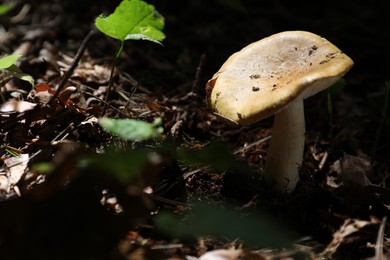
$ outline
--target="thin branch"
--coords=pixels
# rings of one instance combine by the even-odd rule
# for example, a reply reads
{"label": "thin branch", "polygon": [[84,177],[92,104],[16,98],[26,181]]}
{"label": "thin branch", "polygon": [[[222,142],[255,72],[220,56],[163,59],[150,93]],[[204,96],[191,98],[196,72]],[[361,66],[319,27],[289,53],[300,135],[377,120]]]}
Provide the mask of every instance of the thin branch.
{"label": "thin branch", "polygon": [[199,83],[199,79],[206,59],[206,55],[204,52],[200,57],[198,67],[197,65],[196,71],[195,78],[193,82],[191,91],[192,93],[196,93],[197,91],[196,92]]}
{"label": "thin branch", "polygon": [[59,84],[55,93],[51,98],[48,104],[52,104],[53,101],[57,99],[60,93],[64,88],[69,78],[70,78],[78,64],[85,51],[85,50],[90,39],[97,33],[97,29],[92,29],[87,35],[82,42],[78,51],[71,65],[62,78]]}
{"label": "thin branch", "polygon": [[101,115],[103,117],[106,111],[110,93],[112,88],[113,82],[113,78],[117,62],[124,47],[124,41],[121,41],[121,43],[116,53],[114,62],[113,62],[110,75],[108,87],[104,101],[105,101]]}

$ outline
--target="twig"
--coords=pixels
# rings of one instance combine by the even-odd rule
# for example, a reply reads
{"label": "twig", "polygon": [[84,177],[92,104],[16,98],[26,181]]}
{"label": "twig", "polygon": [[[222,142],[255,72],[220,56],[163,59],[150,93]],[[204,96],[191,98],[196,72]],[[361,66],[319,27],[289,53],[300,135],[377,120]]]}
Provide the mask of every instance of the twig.
{"label": "twig", "polygon": [[198,85],[201,72],[202,72],[203,67],[206,57],[205,53],[204,53],[200,56],[199,63],[196,69],[195,78],[193,82],[191,91],[192,93],[196,93],[195,91]]}
{"label": "twig", "polygon": [[97,29],[92,29],[83,40],[77,53],[74,58],[73,62],[69,68],[63,76],[58,86],[56,91],[48,103],[50,105],[53,101],[57,99],[60,93],[63,89],[69,78],[70,78],[78,64],[85,51],[85,50],[90,39],[97,33]]}
{"label": "twig", "polygon": [[113,83],[113,79],[116,66],[121,53],[124,47],[124,41],[121,41],[120,45],[117,51],[116,52],[114,61],[112,65],[109,81],[107,90],[106,95],[104,101],[105,101],[101,115],[103,117],[106,111],[110,93],[112,88]]}
{"label": "twig", "polygon": [[[39,149],[39,150],[30,156],[26,160],[17,162],[11,165],[6,166],[9,168],[14,167],[21,164],[31,160],[40,154],[43,150],[44,149]],[[55,137],[50,141],[52,142],[57,141],[60,137],[63,140],[67,135],[67,131],[73,126],[73,123],[69,125]],[[63,134],[64,136],[62,138],[61,137]],[[0,169],[2,169],[1,167]]]}
{"label": "twig", "polygon": [[[73,123],[72,123],[69,125],[52,139],[51,142],[52,143],[60,139],[61,137],[61,140],[65,139],[68,135],[68,130],[73,127]],[[40,149],[29,157],[28,160],[30,161],[37,156],[44,150],[42,149]],[[14,164],[13,166],[15,166]]]}
{"label": "twig", "polygon": [[192,206],[192,204],[188,203],[181,202],[169,199],[158,195],[145,193],[148,196],[152,199],[156,201],[158,201],[162,203],[168,204],[176,206],[181,206],[185,207]]}
{"label": "twig", "polygon": [[118,109],[108,103],[102,99],[91,93],[85,92],[83,93],[90,96],[93,96],[91,97],[95,98],[99,101],[103,103],[107,106],[109,107],[118,113],[125,117],[129,117],[127,115],[123,113]]}
{"label": "twig", "polygon": [[238,149],[235,151],[234,152],[235,155],[240,153],[244,151],[245,150],[257,145],[266,141],[270,139],[271,139],[272,136],[270,135],[268,136],[263,138],[250,144]]}
{"label": "twig", "polygon": [[378,260],[384,260],[383,248],[384,236],[385,229],[387,217],[383,217],[383,218],[379,228],[376,241],[375,252],[375,259]]}

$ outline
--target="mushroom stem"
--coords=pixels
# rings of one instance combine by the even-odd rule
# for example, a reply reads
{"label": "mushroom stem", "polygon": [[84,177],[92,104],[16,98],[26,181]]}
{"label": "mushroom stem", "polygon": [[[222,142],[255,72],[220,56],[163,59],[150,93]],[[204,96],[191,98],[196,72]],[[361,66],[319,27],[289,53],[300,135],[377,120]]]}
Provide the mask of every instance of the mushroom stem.
{"label": "mushroom stem", "polygon": [[290,193],[294,190],[299,178],[299,168],[302,162],[305,142],[305,125],[303,100],[297,100],[296,102],[289,104],[286,108],[275,115],[270,146],[265,166],[265,181],[273,188],[278,191],[286,193]]}

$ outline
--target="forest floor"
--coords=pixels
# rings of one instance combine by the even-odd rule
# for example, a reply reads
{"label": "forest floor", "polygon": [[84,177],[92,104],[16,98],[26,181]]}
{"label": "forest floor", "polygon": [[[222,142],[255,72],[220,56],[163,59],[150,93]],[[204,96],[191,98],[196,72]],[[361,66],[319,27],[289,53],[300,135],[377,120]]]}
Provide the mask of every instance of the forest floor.
{"label": "forest floor", "polygon": [[[387,221],[390,211],[390,130],[388,98],[390,89],[389,76],[390,61],[388,15],[389,5],[385,0],[368,3],[330,1],[312,4],[304,1],[200,0],[177,1],[161,0],[149,1],[165,18],[163,46],[145,41],[127,41],[114,75],[114,88],[109,97],[108,104],[104,104],[110,72],[118,42],[98,32],[88,43],[86,51],[66,84],[67,90],[61,93],[55,105],[44,106],[70,66],[83,40],[94,26],[94,20],[100,13],[111,13],[120,1],[69,1],[49,0],[39,1],[9,0],[16,7],[10,12],[0,16],[0,48],[2,55],[16,53],[23,55],[17,64],[23,72],[32,76],[38,85],[32,89],[28,83],[17,79],[2,82],[0,116],[0,259],[371,259],[386,259],[390,257],[389,226]],[[205,99],[205,85],[228,57],[248,44],[275,33],[288,30],[306,30],[325,37],[354,60],[354,66],[344,78],[345,87],[332,95],[333,112],[329,112],[327,94],[319,94],[305,101],[306,137],[304,160],[300,168],[300,183],[291,195],[276,195],[264,185],[261,174],[267,154],[273,118],[269,118],[250,126],[232,127],[219,120],[208,108]],[[155,140],[143,142],[124,141],[105,132],[97,122],[102,115],[113,118],[133,118],[150,122],[162,118],[163,137]]]}

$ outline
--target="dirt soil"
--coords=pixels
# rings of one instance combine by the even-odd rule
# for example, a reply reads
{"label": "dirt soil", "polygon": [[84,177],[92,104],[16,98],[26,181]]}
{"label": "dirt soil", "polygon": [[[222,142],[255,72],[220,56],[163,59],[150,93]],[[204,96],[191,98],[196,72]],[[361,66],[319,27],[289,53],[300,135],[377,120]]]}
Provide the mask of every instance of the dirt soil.
{"label": "dirt soil", "polygon": [[[390,4],[384,0],[372,1],[368,3],[337,1],[315,2],[299,1],[225,0],[149,1],[165,18],[163,46],[148,41],[127,41],[114,75],[114,89],[110,92],[108,103],[104,103],[111,67],[118,42],[99,33],[92,36],[77,67],[65,84],[65,90],[49,105],[44,105],[52,96],[69,68],[84,39],[94,26],[94,20],[100,13],[111,13],[120,1],[64,1],[50,0],[36,1],[8,0],[16,7],[10,12],[0,16],[0,49],[2,54],[20,53],[22,57],[17,64],[23,72],[32,76],[37,84],[33,89],[28,83],[17,79],[1,81],[0,144],[0,259],[365,259],[387,259],[390,255],[390,245],[387,238],[390,197],[390,127],[388,97],[390,89],[389,72],[390,64],[388,14]],[[305,100],[306,140],[304,160],[300,168],[300,183],[291,195],[276,195],[263,184],[262,176],[273,117],[247,127],[233,127],[221,121],[208,110],[205,99],[205,84],[228,57],[248,44],[275,33],[288,30],[306,30],[325,37],[354,60],[355,65],[345,77],[345,86],[332,94],[332,112],[325,92]],[[158,117],[162,118],[163,135],[160,139],[140,143],[124,141],[105,132],[96,121],[101,115],[114,118],[132,118],[151,122]],[[123,172],[137,172],[137,178],[124,177]]]}

